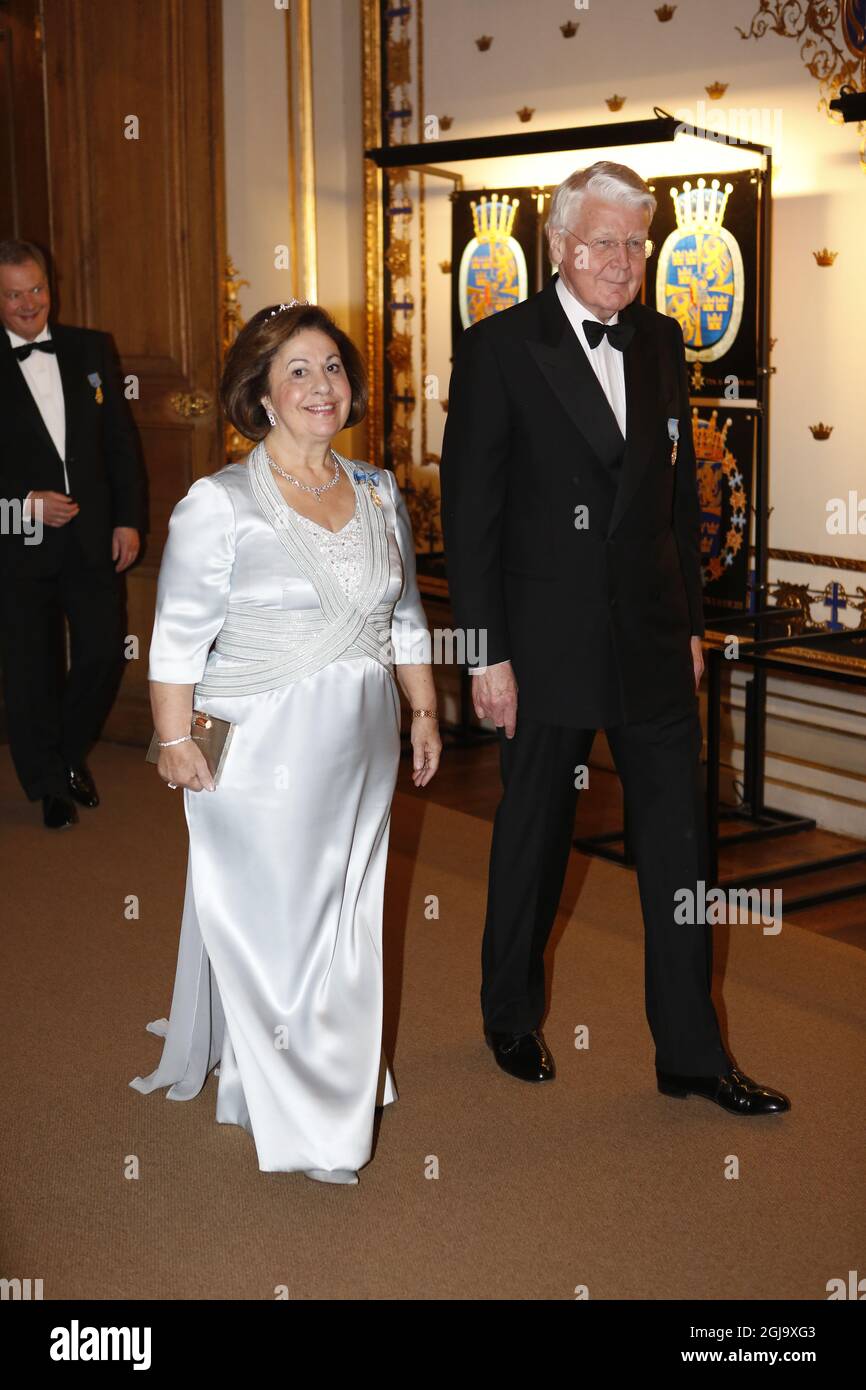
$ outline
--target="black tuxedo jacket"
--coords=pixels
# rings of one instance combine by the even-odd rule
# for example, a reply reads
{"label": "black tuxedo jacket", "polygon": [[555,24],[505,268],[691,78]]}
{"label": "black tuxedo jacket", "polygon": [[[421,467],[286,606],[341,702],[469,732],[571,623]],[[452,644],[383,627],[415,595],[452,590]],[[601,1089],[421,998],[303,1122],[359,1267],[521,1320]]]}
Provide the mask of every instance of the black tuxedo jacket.
{"label": "black tuxedo jacket", "polygon": [[[676,321],[635,302],[619,315],[637,330],[624,355],[627,410],[626,440],[560,302],[553,275],[543,289],[522,303],[484,319],[463,332],[455,353],[441,463],[442,520],[451,597],[457,627],[487,632],[486,665],[511,659],[519,687],[519,710],[544,722],[590,728],[654,718],[693,705],[695,692],[690,636],[703,634],[698,497],[683,339]],[[679,421],[678,456],[673,466],[668,420]]]}
{"label": "black tuxedo jacket", "polygon": [[[66,461],[70,493],[81,509],[65,527],[43,527],[41,544],[25,545],[21,534],[0,534],[0,572],[50,575],[60,570],[68,533],[73,527],[87,564],[111,563],[111,532],[117,525],[146,530],[144,472],[140,461],[137,439],[122,391],[116,359],[109,335],[95,330],[51,324],[51,334],[56,346],[64,396],[66,425]],[[0,328],[0,498],[23,500],[30,490],[65,491],[62,462],[13,352],[6,331]],[[101,403],[98,398],[97,378],[101,386]]]}

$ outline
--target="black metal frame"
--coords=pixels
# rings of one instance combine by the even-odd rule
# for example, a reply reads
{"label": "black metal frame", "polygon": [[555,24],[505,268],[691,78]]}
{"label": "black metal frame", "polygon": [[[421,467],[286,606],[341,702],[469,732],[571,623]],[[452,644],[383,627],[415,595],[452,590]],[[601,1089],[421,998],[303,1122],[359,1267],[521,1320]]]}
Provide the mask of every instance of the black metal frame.
{"label": "black metal frame", "polygon": [[[628,836],[627,816],[624,816],[624,829],[587,837],[576,837],[572,842],[574,847],[585,853],[630,867],[635,863]],[[756,710],[747,705],[746,770],[744,781],[749,786],[752,782],[752,769],[760,767],[762,790],[763,746],[763,727],[756,717]],[[726,631],[734,635],[736,629],[800,616],[800,608],[768,608],[753,613],[735,614],[726,620]],[[796,829],[815,829],[815,821],[792,824],[796,818],[783,811],[773,811],[764,807],[761,824],[767,826],[766,835],[789,833]],[[720,697],[714,693],[713,686],[718,670],[707,663],[708,692],[708,745],[709,741],[709,723],[720,704]],[[729,814],[748,818],[744,806],[723,812],[723,819]],[[749,838],[748,833],[730,839],[726,842]],[[624,847],[620,850],[612,847],[621,843]],[[716,853],[715,841],[711,852]],[[780,828],[784,823],[786,827],[784,832]]]}
{"label": "black metal frame", "polygon": [[[746,798],[742,807],[719,807],[719,790],[721,751],[721,676],[724,653],[722,647],[711,647],[707,654],[708,696],[706,798],[707,834],[709,851],[708,880],[713,886],[747,888],[866,861],[866,847],[840,854],[804,860],[788,867],[750,873],[747,878],[718,880],[719,824],[723,818],[748,821],[750,828],[724,838],[722,845],[767,839],[816,828],[815,820],[765,806],[763,800],[764,778],[764,722],[755,696],[748,698],[756,680],[761,679],[761,700],[765,695],[767,673],[775,671],[866,687],[866,674],[850,668],[814,665],[776,655],[789,647],[820,649],[851,638],[852,631],[822,631],[814,633],[754,638],[739,647],[737,661],[754,667],[754,677],[747,687],[744,791]],[[866,879],[785,901],[785,913],[855,896],[866,895]],[[771,609],[755,616],[759,628],[769,615],[780,617],[783,611]],[[866,655],[866,633],[862,634]]]}

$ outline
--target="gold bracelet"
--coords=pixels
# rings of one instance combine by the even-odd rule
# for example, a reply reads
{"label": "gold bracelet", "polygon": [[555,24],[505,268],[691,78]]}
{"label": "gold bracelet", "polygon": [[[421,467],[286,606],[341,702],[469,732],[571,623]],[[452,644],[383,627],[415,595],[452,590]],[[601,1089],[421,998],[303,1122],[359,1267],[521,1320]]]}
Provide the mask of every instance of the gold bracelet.
{"label": "gold bracelet", "polygon": [[437,710],[433,709],[432,710],[422,709],[413,709],[412,714],[413,718],[425,717],[438,718]]}

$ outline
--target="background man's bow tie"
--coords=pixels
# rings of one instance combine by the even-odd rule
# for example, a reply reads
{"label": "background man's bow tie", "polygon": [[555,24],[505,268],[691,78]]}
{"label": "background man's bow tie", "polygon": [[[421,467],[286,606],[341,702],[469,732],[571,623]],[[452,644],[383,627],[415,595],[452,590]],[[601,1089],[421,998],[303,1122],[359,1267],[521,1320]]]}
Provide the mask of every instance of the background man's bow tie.
{"label": "background man's bow tie", "polygon": [[592,349],[596,348],[606,335],[612,347],[622,351],[628,346],[634,334],[634,325],[627,321],[621,321],[615,324],[604,324],[591,320],[584,320],[582,324],[588,343]]}
{"label": "background man's bow tie", "polygon": [[12,349],[14,356],[19,360],[26,360],[34,350],[39,351],[56,354],[56,345],[51,339],[31,343],[23,344],[16,346]]}

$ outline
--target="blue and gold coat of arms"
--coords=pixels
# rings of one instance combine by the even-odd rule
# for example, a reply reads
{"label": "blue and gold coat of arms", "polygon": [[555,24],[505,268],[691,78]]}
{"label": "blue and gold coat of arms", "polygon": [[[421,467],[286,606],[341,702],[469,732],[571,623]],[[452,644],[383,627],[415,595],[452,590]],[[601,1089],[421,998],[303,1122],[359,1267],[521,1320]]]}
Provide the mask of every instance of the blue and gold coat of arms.
{"label": "blue and gold coat of arms", "polygon": [[500,200],[495,192],[489,200],[482,196],[478,205],[473,199],[471,206],[475,235],[464,248],[459,269],[458,297],[460,318],[464,329],[483,318],[521,302],[527,297],[528,277],[526,261],[522,247],[511,234],[519,205],[518,199],[510,201],[508,193]]}
{"label": "blue and gold coat of arms", "polygon": [[726,441],[733,420],[728,419],[720,430],[717,422],[718,412],[714,409],[708,419],[699,417],[698,407],[693,407],[692,422],[700,506],[700,542],[704,587],[720,579],[733,564],[743,545],[748,523],[747,494],[743,474]]}
{"label": "blue and gold coat of arms", "polygon": [[677,225],[660,248],[656,287],[656,309],[677,320],[682,328],[688,361],[716,361],[728,351],[736,338],[742,317],[744,294],[744,272],[742,255],[736,239],[723,224],[724,214],[733,185],[728,182],[722,190],[716,177],[708,187],[704,178],[699,178],[695,188],[686,180],[681,191],[671,188]]}

